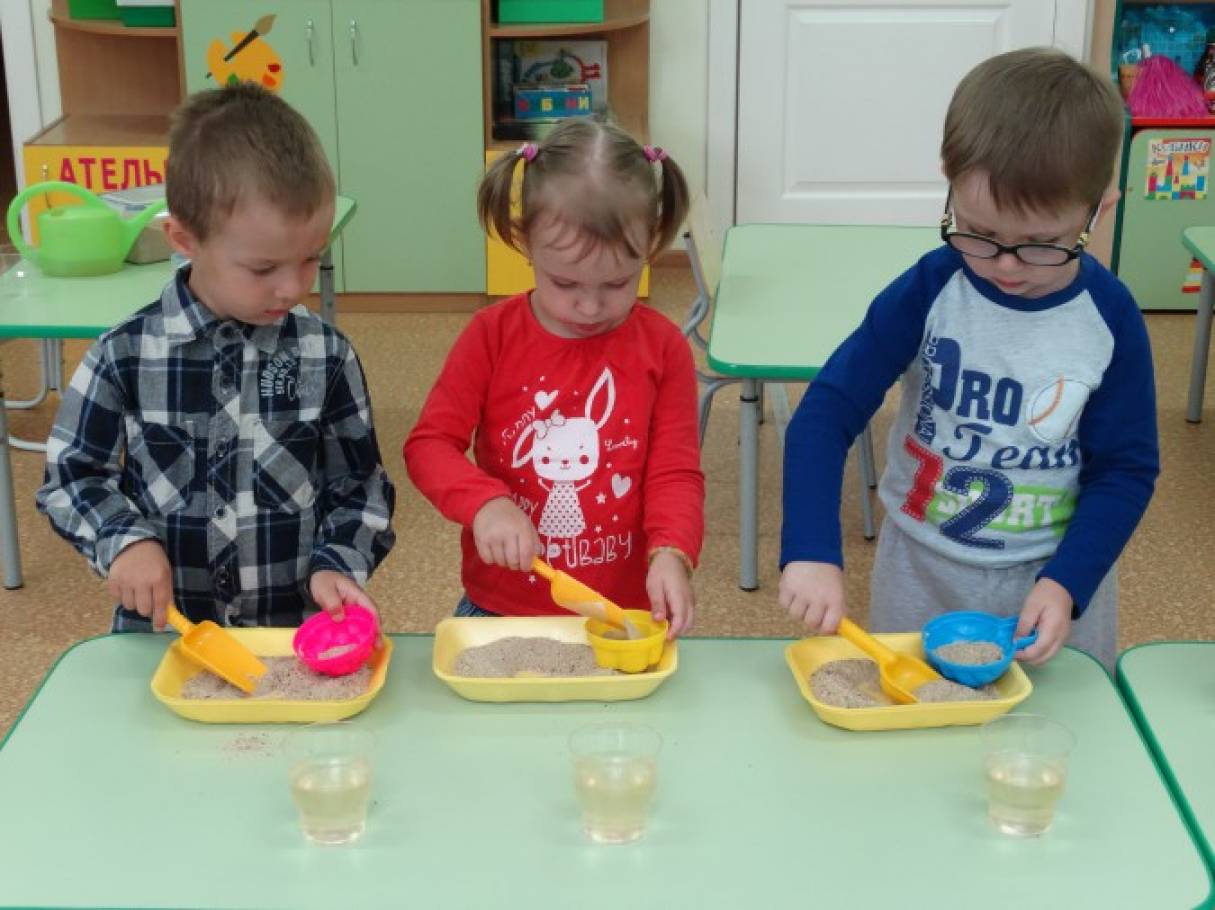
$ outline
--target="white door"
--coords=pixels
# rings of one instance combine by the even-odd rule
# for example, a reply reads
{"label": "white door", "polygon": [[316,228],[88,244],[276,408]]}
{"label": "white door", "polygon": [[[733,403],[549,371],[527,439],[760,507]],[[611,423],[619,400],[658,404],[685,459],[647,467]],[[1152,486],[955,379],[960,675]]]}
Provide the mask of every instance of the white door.
{"label": "white door", "polygon": [[804,0],[740,0],[738,18],[737,221],[931,225],[939,218],[945,192],[939,168],[939,147],[945,111],[958,80],[979,61],[1011,49],[1052,44],[1082,55],[1086,15],[1076,16],[1072,0]]}

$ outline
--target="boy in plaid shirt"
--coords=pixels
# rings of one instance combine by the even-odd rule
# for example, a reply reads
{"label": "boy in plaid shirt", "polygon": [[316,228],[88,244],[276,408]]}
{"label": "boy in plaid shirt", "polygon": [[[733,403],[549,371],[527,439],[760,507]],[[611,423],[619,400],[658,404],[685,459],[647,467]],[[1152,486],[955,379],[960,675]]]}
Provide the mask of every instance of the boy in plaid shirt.
{"label": "boy in plaid shirt", "polygon": [[343,602],[376,608],[362,586],[395,543],[390,524],[395,493],[381,462],[362,368],[347,338],[298,303],[310,290],[331,229],[336,184],[316,135],[300,115],[278,97],[247,83],[195,95],[176,113],[167,164],[168,240],[191,261],[165,288],[160,298],[101,337],[89,350],[66,391],[48,443],[46,477],[36,501],[57,531],[83,553],[117,599],[113,631],[161,630],[171,599],[193,622],[210,619],[224,625],[295,625],[319,606],[339,616]]}

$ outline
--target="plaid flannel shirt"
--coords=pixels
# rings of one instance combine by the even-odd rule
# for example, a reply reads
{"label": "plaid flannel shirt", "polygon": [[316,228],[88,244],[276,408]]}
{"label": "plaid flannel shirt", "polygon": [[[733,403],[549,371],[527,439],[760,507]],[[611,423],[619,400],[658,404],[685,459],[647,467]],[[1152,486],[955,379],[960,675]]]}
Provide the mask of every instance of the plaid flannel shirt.
{"label": "plaid flannel shirt", "polygon": [[316,608],[307,589],[313,572],[329,568],[364,583],[393,546],[394,489],[382,465],[362,368],[347,338],[299,305],[275,325],[255,326],[219,319],[189,293],[187,268],[167,284],[160,299],[105,334],[90,349],[69,384],[48,443],[46,475],[36,501],[57,532],[73,544],[103,577],[122,549],[142,539],[159,539],[171,563],[176,604],[193,622],[211,618],[222,625],[295,625]]}

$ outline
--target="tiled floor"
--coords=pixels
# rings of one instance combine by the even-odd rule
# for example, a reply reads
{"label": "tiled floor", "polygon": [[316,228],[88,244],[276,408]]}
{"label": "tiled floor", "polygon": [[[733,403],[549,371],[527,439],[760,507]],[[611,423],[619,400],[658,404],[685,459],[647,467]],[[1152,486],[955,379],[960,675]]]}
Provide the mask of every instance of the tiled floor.
{"label": "tiled floor", "polygon": [[[1188,425],[1183,416],[1194,317],[1158,314],[1148,318],[1156,359],[1164,469],[1156,497],[1122,563],[1121,644],[1164,638],[1215,637],[1215,372],[1208,380],[1207,424]],[[411,488],[398,451],[450,344],[467,321],[467,315],[382,315],[341,314],[340,325],[353,338],[368,373],[384,458],[398,487],[397,546],[371,584],[390,631],[425,631],[450,612],[459,596],[457,533]],[[112,604],[101,583],[34,510],[32,496],[41,476],[41,456],[13,451],[25,582],[23,590],[0,593],[0,734],[8,728],[58,654],[74,641],[106,631]],[[798,632],[776,604],[780,474],[778,442],[770,421],[761,430],[761,590],[749,594],[737,588],[737,392],[728,388],[718,395],[703,458],[708,480],[708,533],[697,587],[700,598],[696,634],[728,636],[790,636]],[[856,617],[863,619],[873,546],[861,538],[854,465],[850,465],[846,486],[844,522],[849,597]],[[0,349],[10,397],[29,397],[36,380],[35,348],[32,342],[12,342]],[[654,304],[674,318],[681,316],[693,294],[687,271],[661,268],[655,272]],[[27,438],[46,437],[54,414],[53,400],[30,412],[13,412],[10,430]],[[896,393],[892,393],[876,422],[876,438],[883,441]],[[69,368],[80,358],[84,344],[71,343],[67,351]],[[801,390],[790,387],[794,404]]]}

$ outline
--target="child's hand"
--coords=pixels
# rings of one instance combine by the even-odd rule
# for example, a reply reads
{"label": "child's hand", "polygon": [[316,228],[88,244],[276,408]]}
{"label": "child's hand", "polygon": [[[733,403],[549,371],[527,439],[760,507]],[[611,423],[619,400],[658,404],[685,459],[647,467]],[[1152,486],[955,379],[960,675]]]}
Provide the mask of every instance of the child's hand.
{"label": "child's hand", "polygon": [[529,570],[533,557],[544,553],[538,534],[527,515],[507,497],[497,497],[484,504],[474,516],[472,527],[474,541],[480,557],[485,563],[519,571]]}
{"label": "child's hand", "polygon": [[163,547],[157,539],[145,539],[125,547],[111,563],[107,582],[109,591],[124,607],[152,620],[153,628],[157,631],[164,630],[167,607],[172,598],[172,571]]}
{"label": "child's hand", "polygon": [[1042,577],[1033,587],[1022,608],[1015,637],[1023,637],[1036,627],[1039,637],[1034,644],[1018,652],[1015,657],[1032,665],[1042,665],[1055,656],[1070,635],[1073,601],[1067,590],[1052,579]]}
{"label": "child's hand", "polygon": [[687,568],[682,560],[672,552],[656,552],[650,563],[646,581],[646,589],[650,600],[652,613],[655,620],[669,619],[668,640],[672,640],[690,628],[694,619],[695,598]]}
{"label": "child's hand", "polygon": [[782,574],[779,586],[779,601],[793,619],[802,621],[810,634],[833,634],[845,612],[845,602],[842,570],[834,564],[821,562],[795,561],[787,564]]}
{"label": "child's hand", "polygon": [[372,599],[354,580],[339,572],[331,570],[319,570],[310,577],[309,590],[313,600],[337,622],[344,620],[343,604],[351,603],[366,607],[379,617],[378,609]]}

